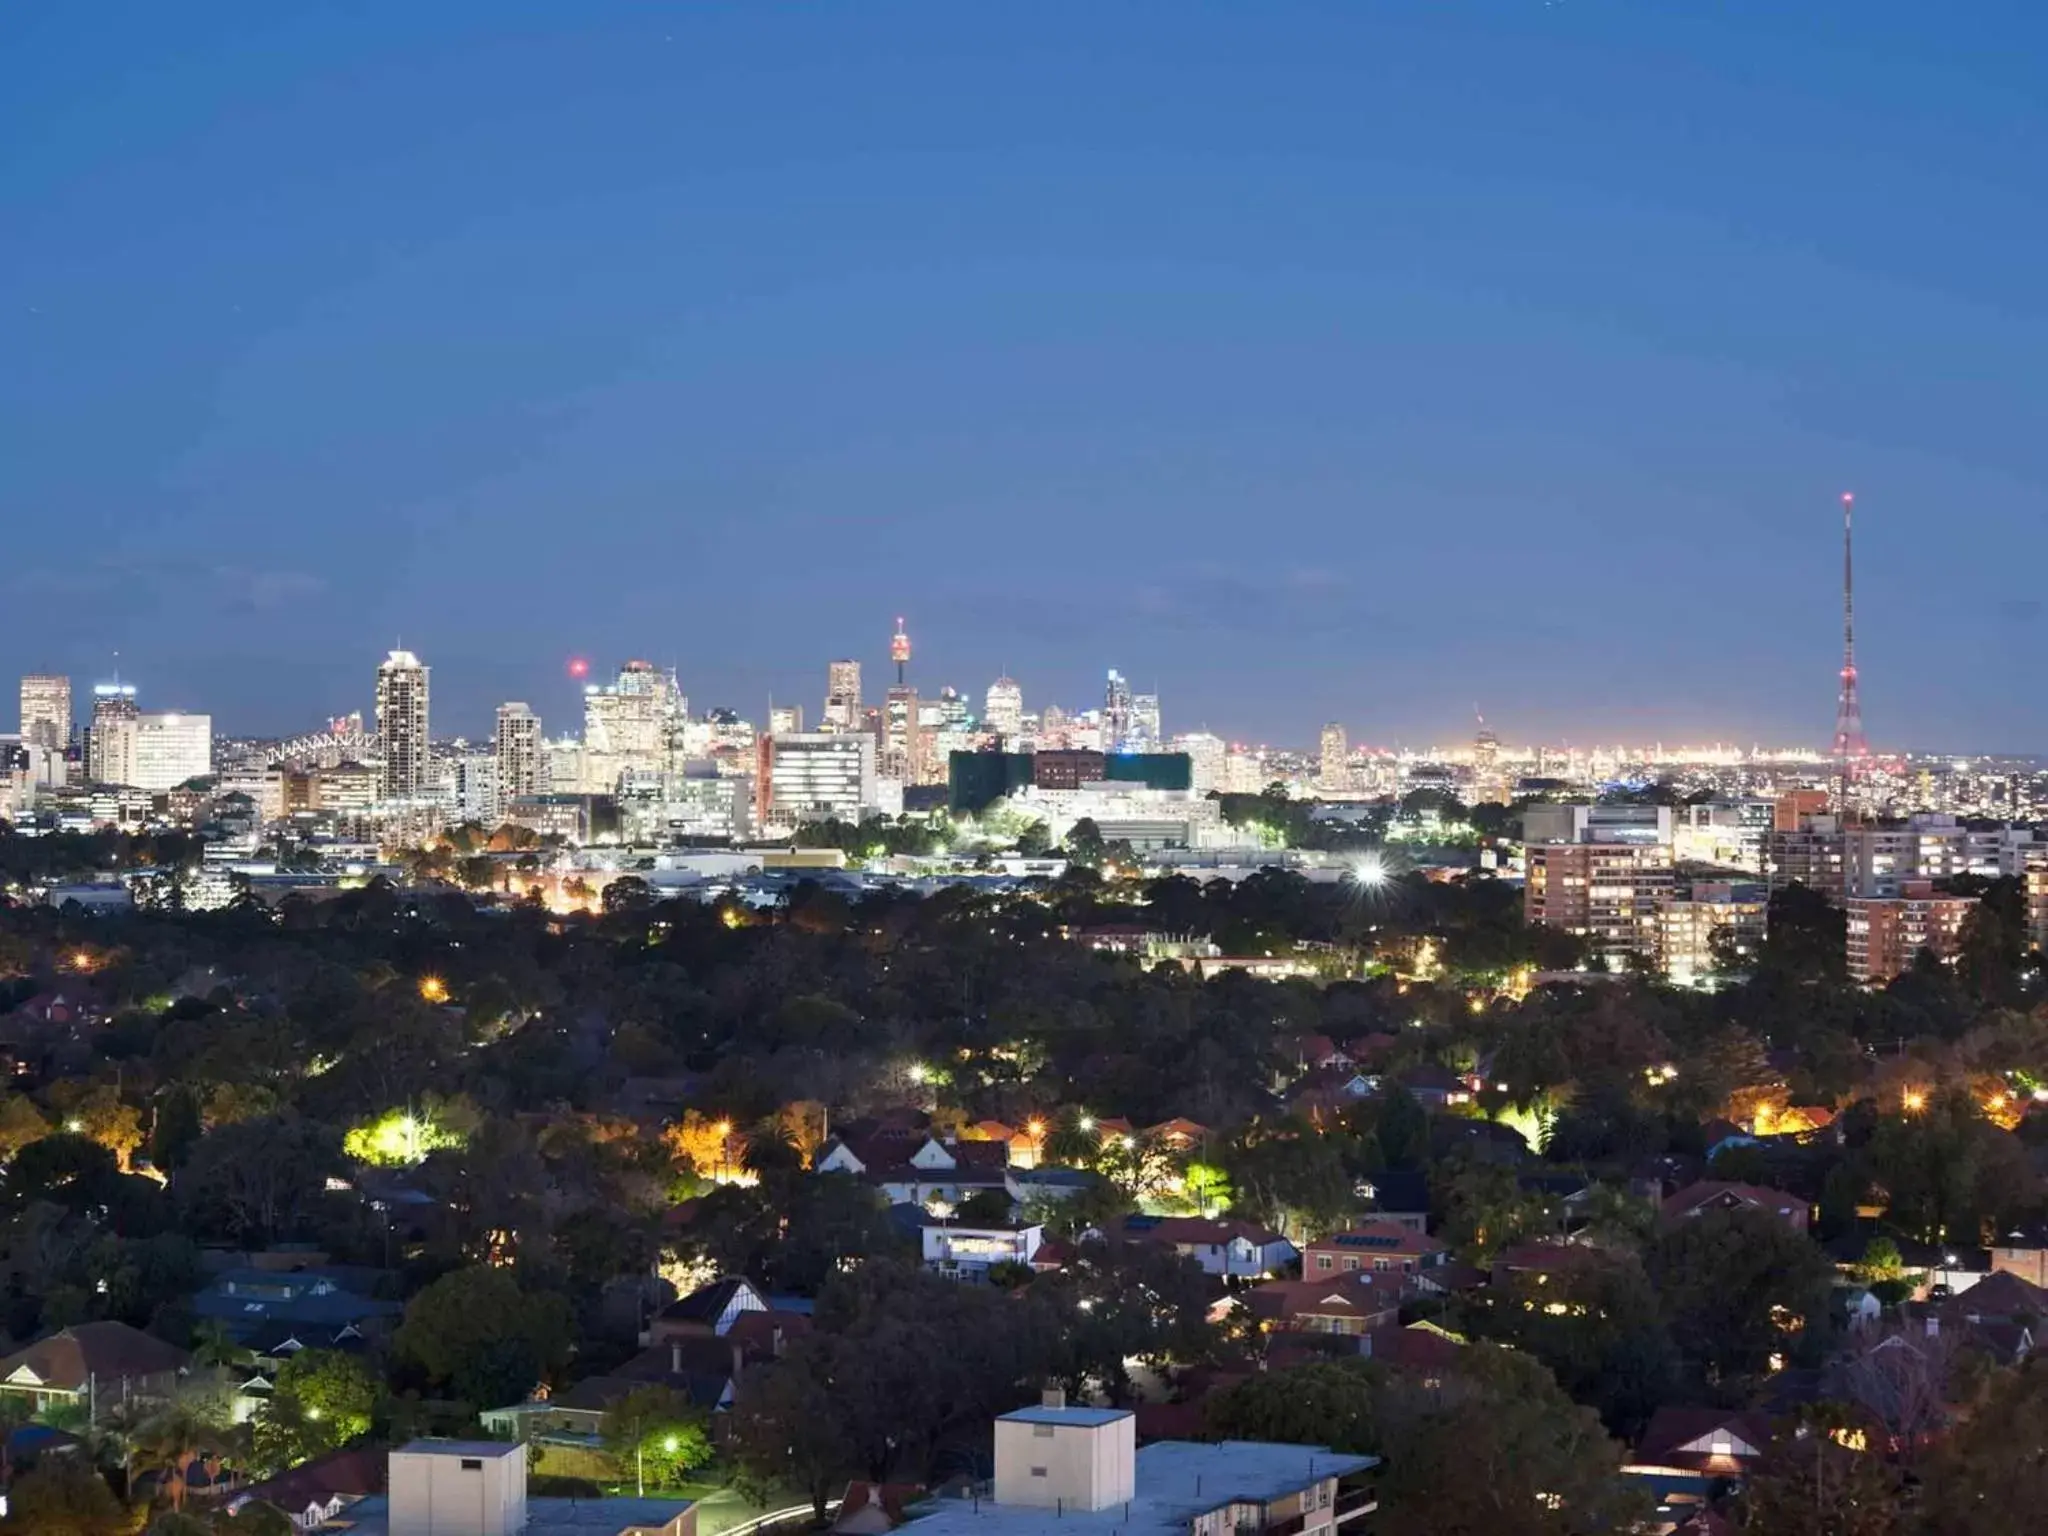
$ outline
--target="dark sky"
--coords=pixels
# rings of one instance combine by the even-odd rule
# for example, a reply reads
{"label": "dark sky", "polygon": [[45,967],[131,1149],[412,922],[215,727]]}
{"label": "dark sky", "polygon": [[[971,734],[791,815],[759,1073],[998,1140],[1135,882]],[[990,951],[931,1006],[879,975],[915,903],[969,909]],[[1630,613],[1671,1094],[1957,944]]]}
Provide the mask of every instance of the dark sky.
{"label": "dark sky", "polygon": [[568,655],[675,662],[695,703],[819,702],[827,657],[857,653],[880,678],[893,614],[909,615],[920,681],[980,690],[1006,666],[1037,704],[1095,700],[1107,665],[1163,692],[1167,726],[1305,743],[1327,717],[1372,742],[1464,737],[1476,702],[1508,736],[1826,741],[1839,639],[1837,494],[1858,491],[1865,716],[1879,747],[2048,749],[2041,573],[2047,560],[2048,7],[2031,0],[1341,0],[1289,3],[669,5],[507,0],[143,3],[0,8],[0,673],[57,665],[89,680],[117,649],[148,704],[212,709],[221,730],[286,731],[368,701],[375,660],[399,635],[435,666],[436,727],[477,729],[503,696],[569,722]]}

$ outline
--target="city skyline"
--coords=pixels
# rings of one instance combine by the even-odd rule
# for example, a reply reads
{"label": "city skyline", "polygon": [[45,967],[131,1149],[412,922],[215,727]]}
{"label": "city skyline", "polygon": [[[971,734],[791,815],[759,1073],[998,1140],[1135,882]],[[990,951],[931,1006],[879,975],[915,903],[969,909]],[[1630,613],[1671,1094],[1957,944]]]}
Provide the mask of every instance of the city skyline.
{"label": "city skyline", "polygon": [[851,649],[881,678],[890,616],[912,617],[920,677],[977,695],[1006,671],[1032,695],[1087,700],[1106,666],[1162,691],[1177,725],[1306,744],[1333,718],[1369,741],[1454,737],[1475,699],[1510,737],[1826,741],[1839,663],[1834,498],[1857,492],[1861,699],[1877,746],[2024,752],[2048,749],[2048,701],[2034,685],[2048,548],[2038,346],[2048,311],[2024,254],[2048,229],[2033,189],[2048,122],[2034,89],[2048,17],[2001,3],[1996,55],[1904,0],[1818,0],[1790,15],[1586,5],[1275,7],[1200,15],[1148,3],[1074,24],[913,4],[885,16],[653,15],[605,0],[509,26],[504,6],[454,0],[428,17],[234,7],[39,15],[9,47],[0,322],[0,511],[11,530],[0,668],[93,678],[117,649],[151,696],[257,733],[367,704],[361,660],[402,642],[435,661],[440,717],[481,734],[498,702],[537,695],[567,653],[678,664],[694,697],[761,715],[770,696],[817,706],[816,666]]}

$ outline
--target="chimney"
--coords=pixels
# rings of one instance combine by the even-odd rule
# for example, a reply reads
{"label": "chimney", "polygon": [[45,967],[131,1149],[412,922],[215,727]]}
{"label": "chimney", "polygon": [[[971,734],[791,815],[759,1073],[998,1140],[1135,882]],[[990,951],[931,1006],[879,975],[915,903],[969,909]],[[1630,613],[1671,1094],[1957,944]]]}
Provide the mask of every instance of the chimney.
{"label": "chimney", "polygon": [[1063,1410],[1066,1406],[1066,1398],[1063,1388],[1055,1385],[1046,1387],[1042,1392],[1041,1403],[1042,1408],[1054,1410]]}
{"label": "chimney", "polygon": [[679,1340],[671,1340],[671,1375],[681,1375],[683,1370],[681,1345]]}

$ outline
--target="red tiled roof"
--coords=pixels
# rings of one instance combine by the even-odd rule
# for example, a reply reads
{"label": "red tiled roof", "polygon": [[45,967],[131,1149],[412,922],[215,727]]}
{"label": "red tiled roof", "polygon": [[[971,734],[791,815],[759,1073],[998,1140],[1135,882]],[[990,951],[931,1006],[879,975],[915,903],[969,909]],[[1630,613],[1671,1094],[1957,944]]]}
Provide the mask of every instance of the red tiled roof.
{"label": "red tiled roof", "polygon": [[[1384,1220],[1366,1220],[1343,1232],[1332,1233],[1305,1245],[1304,1252],[1311,1254],[1323,1252],[1360,1257],[1374,1255],[1423,1257],[1444,1252],[1447,1245],[1439,1240],[1396,1222]],[[1347,1243],[1346,1238],[1359,1240]]]}
{"label": "red tiled roof", "polygon": [[1674,1193],[1662,1203],[1661,1212],[1666,1219],[1683,1218],[1709,1204],[1735,1202],[1773,1214],[1783,1214],[1789,1219],[1795,1215],[1803,1222],[1810,1207],[1809,1202],[1783,1191],[1736,1182],[1709,1180],[1697,1181]]}
{"label": "red tiled roof", "polygon": [[1439,1370],[1456,1365],[1463,1345],[1435,1329],[1399,1326],[1376,1329],[1368,1337],[1370,1356],[1398,1369]]}
{"label": "red tiled roof", "polygon": [[1309,1316],[1365,1319],[1398,1310],[1403,1288],[1399,1274],[1376,1276],[1362,1271],[1318,1279],[1268,1282],[1252,1289],[1247,1298],[1254,1315],[1274,1322]]}

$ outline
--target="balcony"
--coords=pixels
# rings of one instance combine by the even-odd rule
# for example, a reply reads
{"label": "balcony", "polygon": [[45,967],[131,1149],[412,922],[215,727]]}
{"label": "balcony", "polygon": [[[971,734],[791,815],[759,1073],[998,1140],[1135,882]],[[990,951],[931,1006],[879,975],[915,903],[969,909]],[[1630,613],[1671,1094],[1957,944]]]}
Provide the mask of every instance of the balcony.
{"label": "balcony", "polygon": [[1376,1489],[1367,1487],[1340,1492],[1334,1508],[1334,1521],[1340,1525],[1348,1520],[1375,1512],[1378,1508]]}

